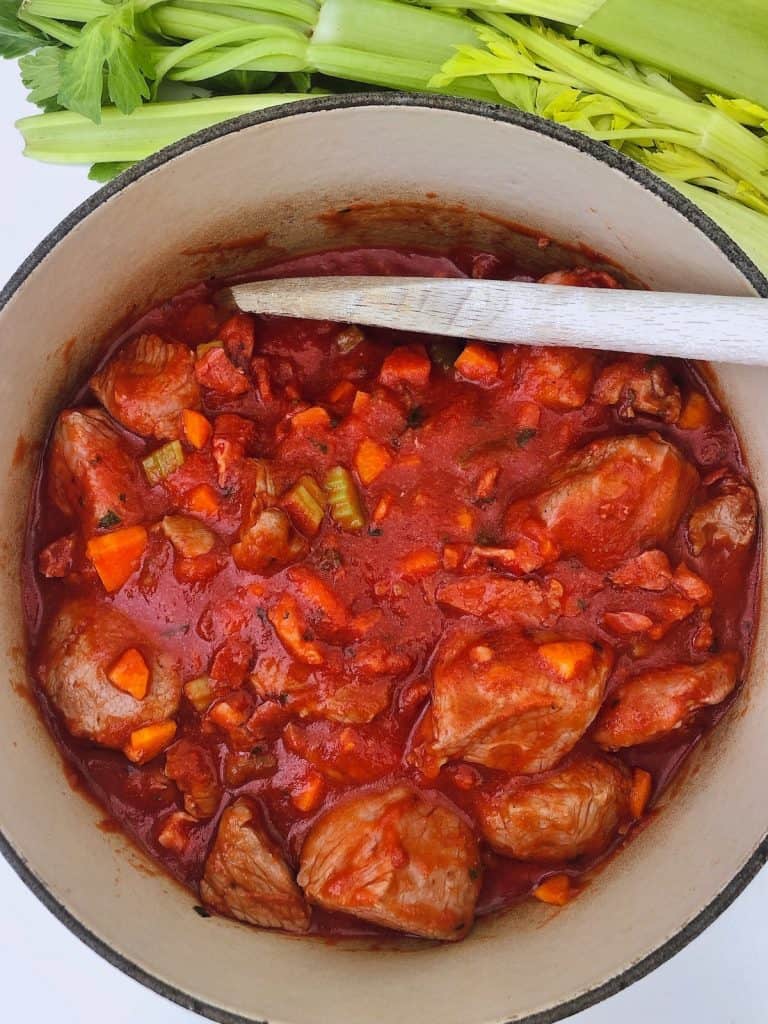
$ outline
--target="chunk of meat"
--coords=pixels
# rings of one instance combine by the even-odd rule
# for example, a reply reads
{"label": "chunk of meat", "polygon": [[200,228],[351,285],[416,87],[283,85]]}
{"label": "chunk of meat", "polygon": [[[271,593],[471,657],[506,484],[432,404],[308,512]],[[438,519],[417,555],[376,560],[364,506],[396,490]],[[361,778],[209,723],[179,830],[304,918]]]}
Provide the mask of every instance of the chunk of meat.
{"label": "chunk of meat", "polygon": [[180,413],[185,409],[196,409],[200,407],[200,390],[194,374],[194,357],[192,351],[180,342],[166,341],[154,334],[145,334],[125,344],[90,381],[91,389],[111,415],[130,431],[143,436],[166,440],[178,439],[181,434]]}
{"label": "chunk of meat", "polygon": [[257,926],[282,929],[291,932],[304,932],[309,928],[310,915],[303,896],[277,845],[268,834],[253,805],[245,799],[237,799],[222,815],[214,843],[206,861],[200,891],[203,902],[216,912]]}
{"label": "chunk of meat", "polygon": [[735,652],[726,652],[696,664],[676,664],[664,668],[647,670],[631,678],[617,688],[606,702],[597,720],[593,735],[596,742],[605,749],[618,749],[656,741],[687,724],[693,715],[701,708],[719,704],[731,693],[737,683],[741,665],[740,655]]}
{"label": "chunk of meat", "polygon": [[752,487],[734,474],[725,474],[714,483],[712,496],[698,506],[691,516],[688,525],[688,535],[694,554],[699,555],[706,548],[719,549],[730,551],[747,547],[755,536],[758,512],[756,495]]}
{"label": "chunk of meat", "polygon": [[86,535],[119,525],[128,526],[142,522],[145,516],[146,490],[138,464],[104,411],[93,409],[63,411],[58,418],[53,438],[49,476],[52,499],[65,514],[81,520]]}
{"label": "chunk of meat", "polygon": [[480,884],[481,870],[478,847],[471,830],[453,809],[431,800],[409,786],[402,783],[382,792],[367,792],[336,805],[316,822],[303,846],[298,879],[309,901],[330,910],[339,911],[397,930],[433,939],[461,940],[472,925]]}
{"label": "chunk of meat", "polygon": [[[602,439],[589,444],[571,458],[553,476],[548,487],[535,497],[515,502],[506,510],[505,526],[510,548],[529,551],[532,539],[531,522],[543,524],[556,551],[545,560],[554,560],[558,553],[577,557],[589,568],[597,570],[614,569],[623,561],[669,538],[690,501],[698,482],[698,474],[675,447],[657,436],[627,435]],[[541,550],[538,536],[534,533],[533,538]]]}
{"label": "chunk of meat", "polygon": [[[109,606],[93,600],[79,599],[63,605],[49,627],[42,648],[40,679],[46,694],[61,715],[68,730],[74,736],[87,739],[107,747],[122,748],[129,742],[131,733],[145,726],[167,720],[177,712],[181,691],[181,682],[177,664],[168,654],[158,649],[129,618]],[[107,673],[128,648],[137,648],[151,671],[146,697],[139,700],[112,684]]]}
{"label": "chunk of meat", "polygon": [[563,269],[548,273],[538,280],[538,284],[544,284],[583,287],[594,288],[620,288],[621,286],[615,277],[608,272],[586,267],[577,267],[567,270]]}
{"label": "chunk of meat", "polygon": [[525,627],[539,627],[553,624],[562,613],[564,589],[558,581],[552,580],[546,583],[535,580],[515,580],[492,573],[479,573],[472,576],[441,583],[436,589],[435,594],[438,603],[465,613],[485,618],[501,626],[518,625]]}
{"label": "chunk of meat", "polygon": [[619,418],[632,421],[639,412],[660,418],[664,423],[676,423],[680,416],[682,404],[680,390],[674,383],[668,370],[662,363],[642,357],[633,357],[610,364],[604,368],[595,383],[593,398],[598,404],[616,406]]}
{"label": "chunk of meat", "polygon": [[621,825],[629,821],[631,781],[627,771],[599,757],[585,757],[540,779],[534,780],[515,780],[498,791],[478,797],[476,808],[482,834],[494,849],[503,854],[524,861],[559,862],[579,857],[596,855],[607,847]]}
{"label": "chunk of meat", "polygon": [[64,578],[73,570],[77,538],[73,533],[59,538],[44,548],[38,555],[38,565],[40,573],[47,578]]}
{"label": "chunk of meat", "polygon": [[531,398],[548,409],[560,411],[582,408],[589,399],[593,384],[595,371],[595,356],[591,353],[576,349],[553,347],[534,347],[521,354],[518,369],[518,382],[522,390]]}
{"label": "chunk of meat", "polygon": [[232,555],[236,564],[240,569],[258,574],[274,571],[303,557],[307,550],[307,542],[294,529],[287,515],[283,510],[275,508],[267,508],[258,512],[252,520],[241,533],[239,541],[231,547]]}
{"label": "chunk of meat", "polygon": [[212,755],[208,749],[186,738],[183,738],[167,750],[165,772],[166,776],[174,781],[184,796],[184,805],[187,813],[197,819],[204,819],[213,815],[217,808],[221,795],[221,788],[218,778],[217,769]]}
{"label": "chunk of meat", "polygon": [[255,326],[253,317],[244,313],[237,313],[224,322],[218,330],[218,337],[223,343],[225,350],[232,361],[236,366],[243,367],[247,366],[252,357],[255,343]]}
{"label": "chunk of meat", "polygon": [[248,379],[244,372],[234,365],[223,348],[212,348],[205,352],[203,356],[196,361],[194,368],[195,380],[203,387],[225,397],[237,397],[246,393],[249,388]]}
{"label": "chunk of meat", "polygon": [[433,671],[433,753],[441,762],[457,758],[514,773],[529,774],[550,769],[580,740],[599,710],[613,659],[610,651],[580,640],[563,640],[541,644],[509,630],[470,635],[460,633],[450,638],[438,651]]}
{"label": "chunk of meat", "polygon": [[672,569],[667,555],[661,550],[655,549],[646,552],[627,562],[609,575],[609,579],[614,585],[624,588],[638,588],[651,591],[663,591],[669,586],[672,580]]}

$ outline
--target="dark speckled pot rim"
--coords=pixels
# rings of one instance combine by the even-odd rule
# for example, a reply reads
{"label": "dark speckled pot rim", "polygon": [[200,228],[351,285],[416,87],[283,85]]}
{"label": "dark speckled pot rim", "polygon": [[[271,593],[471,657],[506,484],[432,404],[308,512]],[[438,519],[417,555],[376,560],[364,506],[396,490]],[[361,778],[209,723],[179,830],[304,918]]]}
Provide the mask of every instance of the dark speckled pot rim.
{"label": "dark speckled pot rim", "polygon": [[[371,107],[412,107],[445,110],[511,124],[553,139],[610,166],[662,200],[702,232],[761,296],[768,297],[768,280],[740,247],[712,220],[684,196],[645,168],[605,144],[535,116],[482,102],[438,96],[391,93],[366,93],[320,97],[291,103],[239,116],[187,137],[131,167],[96,192],[72,212],[36,247],[0,292],[0,313],[35,269],[76,226],[99,207],[146,174],[197,147],[250,127],[308,113]],[[703,910],[660,946],[607,981],[549,1009],[516,1020],[517,1024],[550,1024],[588,1008],[630,986],[673,957],[708,927],[738,896],[768,860],[768,832],[740,870]],[[126,975],[174,1003],[222,1024],[266,1024],[254,1018],[245,1017],[201,1000],[161,979],[128,959],[79,921],[34,873],[0,830],[0,851],[19,877],[57,919],[85,944]]]}

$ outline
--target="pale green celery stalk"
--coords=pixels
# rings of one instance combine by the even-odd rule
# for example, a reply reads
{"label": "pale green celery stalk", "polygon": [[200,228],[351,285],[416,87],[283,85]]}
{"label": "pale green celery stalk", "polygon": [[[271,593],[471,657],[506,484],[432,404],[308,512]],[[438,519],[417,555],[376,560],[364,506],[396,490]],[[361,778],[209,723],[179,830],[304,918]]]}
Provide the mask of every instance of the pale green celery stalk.
{"label": "pale green celery stalk", "polygon": [[306,70],[308,66],[306,54],[307,46],[305,41],[275,38],[257,41],[246,45],[230,48],[223,52],[210,54],[207,60],[188,70],[179,69],[168,75],[173,81],[195,82],[205,80],[235,69],[242,69],[247,65],[258,70],[290,73]]}
{"label": "pale green celery stalk", "polygon": [[113,13],[114,8],[101,0],[23,0],[20,17],[24,18],[27,15],[45,17],[62,21],[68,21],[84,23],[94,18]]}
{"label": "pale green celery stalk", "polygon": [[324,0],[307,53],[309,65],[329,76],[397,89],[416,91],[440,91],[495,102],[500,99],[492,85],[480,76],[464,80],[453,87],[442,90],[434,90],[429,83],[459,45],[479,45],[475,24],[467,18],[445,14],[386,0]]}
{"label": "pale green celery stalk", "polygon": [[245,12],[252,12],[285,17],[311,27],[316,23],[318,15],[318,6],[311,0],[222,0],[221,5],[215,0],[178,0],[178,5],[184,7],[200,7],[213,10],[221,6],[238,9],[243,12],[240,16],[244,16]]}
{"label": "pale green celery stalk", "polygon": [[[268,47],[266,52],[284,53],[285,49],[281,44],[281,40],[287,39],[293,42],[298,41],[302,46],[302,55],[306,54],[306,41],[303,36],[291,32],[281,27],[265,25],[250,24],[240,28],[231,29],[199,38],[181,46],[166,49],[165,54],[155,65],[155,77],[154,88],[155,94],[163,78],[175,67],[187,58],[196,56],[223,46],[238,43],[247,43],[268,39],[272,42],[271,51]],[[240,67],[240,63],[229,63],[235,56],[240,47],[215,54],[219,58],[224,58],[226,65],[225,70]]]}
{"label": "pale green celery stalk", "polygon": [[308,94],[266,94],[228,96],[144,105],[127,116],[112,108],[103,108],[101,123],[97,125],[82,115],[66,111],[41,114],[21,119],[16,125],[25,140],[25,155],[45,162],[64,163],[129,163],[145,158],[160,149],[193,133],[242,114],[281,104],[308,98]]}
{"label": "pale green celery stalk", "polygon": [[80,39],[80,30],[72,28],[52,19],[28,14],[22,11],[19,15],[20,19],[43,32],[50,37],[71,47],[76,46]]}
{"label": "pale green celery stalk", "polygon": [[768,274],[768,217],[741,204],[702,187],[662,174],[663,178],[673,187],[692,201],[733,239],[765,274]]}
{"label": "pale green celery stalk", "polygon": [[631,79],[579,53],[568,41],[551,31],[544,32],[531,28],[508,16],[480,12],[479,16],[499,32],[521,44],[544,65],[571,75],[589,91],[610,95],[662,125],[695,133],[700,136],[698,151],[729,169],[764,195],[768,196],[768,145],[747,129],[727,117],[709,104],[692,102],[688,99],[680,99],[636,80]]}
{"label": "pale green celery stalk", "polygon": [[495,12],[539,17],[573,26],[579,26],[595,13],[605,2],[605,0],[405,0],[408,2],[435,9],[456,9]]}
{"label": "pale green celery stalk", "polygon": [[188,40],[194,40],[211,34],[245,27],[251,23],[241,19],[210,13],[204,10],[184,9],[174,3],[166,3],[151,12],[152,25],[162,34],[170,37]]}
{"label": "pale green celery stalk", "polygon": [[307,36],[311,35],[314,24],[302,19],[293,18],[287,15],[241,6],[237,6],[227,3],[209,2],[209,0],[176,0],[176,7],[194,10],[202,8],[209,13],[230,17],[251,24],[268,24],[292,29]]}
{"label": "pale green celery stalk", "polygon": [[729,95],[744,96],[768,105],[768,5],[765,0],[604,0],[578,29],[578,36],[610,50],[617,51]]}

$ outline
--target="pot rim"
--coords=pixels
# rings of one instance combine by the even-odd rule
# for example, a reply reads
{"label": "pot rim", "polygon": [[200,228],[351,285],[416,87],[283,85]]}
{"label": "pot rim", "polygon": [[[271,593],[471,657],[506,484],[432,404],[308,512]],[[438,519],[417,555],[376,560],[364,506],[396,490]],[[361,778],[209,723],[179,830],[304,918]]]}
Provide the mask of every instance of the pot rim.
{"label": "pot rim", "polygon": [[[474,100],[426,94],[364,92],[296,101],[245,114],[190,135],[133,165],[80,204],[43,239],[0,290],[0,314],[35,269],[78,224],[107,201],[150,172],[197,147],[254,126],[302,114],[366,107],[408,107],[445,110],[518,126],[582,152],[622,173],[682,215],[709,239],[762,297],[768,298],[768,279],[727,233],[692,202],[652,172],[608,146],[561,125],[515,109]],[[516,1020],[515,1024],[552,1024],[611,997],[652,972],[687,946],[724,912],[768,861],[768,829],[738,873],[699,913],[653,951],[604,982],[550,1008]],[[0,853],[22,881],[69,931],[113,966],[137,982],[182,1007],[221,1024],[268,1024],[201,1000],[139,966],[81,923],[34,873],[0,828]]]}

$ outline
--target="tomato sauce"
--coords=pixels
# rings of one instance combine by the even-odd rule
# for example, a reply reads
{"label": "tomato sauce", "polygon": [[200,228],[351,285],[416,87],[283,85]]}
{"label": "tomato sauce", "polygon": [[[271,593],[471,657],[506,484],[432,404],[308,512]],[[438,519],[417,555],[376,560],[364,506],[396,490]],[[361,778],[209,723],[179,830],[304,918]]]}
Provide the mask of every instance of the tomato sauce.
{"label": "tomato sauce", "polygon": [[[163,755],[136,766],[121,753],[72,737],[38,685],[38,696],[55,739],[90,791],[121,827],[177,880],[196,893],[221,812],[239,794],[258,799],[289,863],[295,866],[308,831],[327,808],[360,786],[382,786],[403,777],[419,788],[443,794],[476,827],[473,807],[478,793],[498,785],[504,772],[450,761],[429,778],[409,758],[428,708],[430,669],[436,645],[462,615],[435,602],[435,586],[451,575],[442,562],[445,545],[503,545],[503,512],[511,502],[540,490],[566,455],[601,437],[654,432],[674,444],[704,477],[721,469],[748,479],[748,471],[736,431],[700,372],[686,362],[663,360],[685,403],[694,392],[706,398],[706,423],[686,429],[641,412],[628,422],[614,405],[585,404],[565,411],[544,407],[506,370],[516,352],[499,348],[503,383],[486,388],[461,378],[450,366],[462,347],[451,341],[369,328],[348,353],[337,345],[338,324],[256,317],[256,356],[264,360],[277,400],[267,402],[252,381],[244,395],[224,396],[204,389],[202,411],[211,422],[231,413],[252,423],[245,454],[273,460],[281,489],[306,473],[320,480],[335,465],[353,466],[360,441],[371,436],[390,452],[390,466],[367,486],[357,483],[367,522],[363,531],[346,532],[327,516],[299,562],[328,584],[350,618],[365,623],[364,640],[401,656],[405,667],[392,682],[384,710],[367,722],[338,723],[316,715],[294,716],[288,700],[277,725],[253,742],[252,754],[265,757],[264,775],[234,785],[225,782],[217,812],[195,824],[182,852],[172,852],[158,843],[162,821],[183,805],[178,788],[165,774]],[[243,571],[228,557],[210,579],[184,581],[175,574],[173,550],[160,531],[152,530],[140,570],[110,596],[81,553],[76,569],[62,578],[44,578],[37,569],[39,552],[80,526],[49,498],[54,467],[44,455],[26,540],[24,598],[33,672],[38,664],[41,639],[64,599],[92,595],[125,613],[176,659],[185,682],[208,674],[217,653],[235,640],[247,651],[248,671],[266,659],[286,659],[266,611],[291,584],[288,565],[260,575]],[[532,575],[559,578],[570,600],[569,617],[553,631],[613,647],[616,657],[608,692],[643,669],[702,659],[695,640],[703,622],[698,611],[673,624],[659,640],[630,642],[605,627],[606,610],[650,611],[659,595],[639,588],[624,594],[575,559],[564,559]],[[714,589],[711,650],[738,650],[747,661],[757,620],[757,541],[736,552],[707,549],[695,556],[686,535],[684,516],[663,548],[673,566],[683,562]],[[346,251],[307,257],[262,272],[262,276],[352,273],[525,278],[525,269],[480,252],[414,253],[380,249]],[[185,508],[186,494],[206,482],[221,501],[213,529],[225,546],[235,543],[245,511],[239,492],[222,486],[209,448],[196,452],[185,445],[185,464],[149,494],[146,524]],[[195,347],[213,341],[229,312],[215,303],[218,281],[198,286],[150,311],[115,344],[105,361],[131,338],[150,331]],[[477,913],[496,911],[526,897],[548,876],[561,871],[574,877],[576,889],[596,862],[628,839],[623,834],[599,857],[554,865],[517,861],[481,847],[485,872]],[[732,698],[701,712],[665,740],[617,751],[613,758],[652,774],[651,809],[691,750],[727,709]],[[426,342],[434,360],[428,387],[380,394],[376,379],[392,346]],[[233,736],[217,728],[182,696],[176,738],[188,738],[211,752],[223,781]],[[350,916],[313,909],[313,933],[381,936],[386,931]],[[293,408],[318,405],[328,410],[328,425],[298,431],[285,424]],[[343,663],[358,641],[341,632],[341,639],[321,635],[319,642],[332,668]],[[349,410],[356,391],[375,398],[376,408],[364,423]],[[139,459],[159,446],[120,428],[127,449]],[[229,686],[251,715],[262,702],[245,681]],[[402,568],[413,552],[436,555],[431,572],[410,572]],[[305,812],[296,798],[319,773],[321,797]],[[96,405],[87,382],[69,405]],[[489,493],[478,494],[479,479],[498,470]],[[571,756],[595,749],[589,730]],[[595,373],[617,357],[599,353]],[[332,398],[341,380],[351,382],[349,391]]]}

